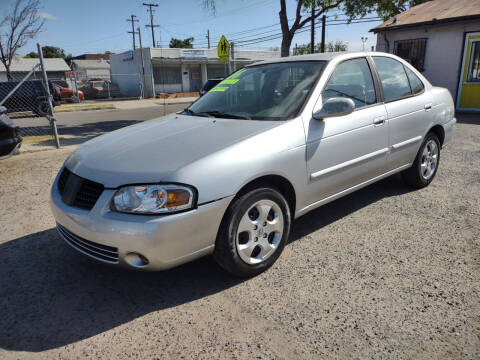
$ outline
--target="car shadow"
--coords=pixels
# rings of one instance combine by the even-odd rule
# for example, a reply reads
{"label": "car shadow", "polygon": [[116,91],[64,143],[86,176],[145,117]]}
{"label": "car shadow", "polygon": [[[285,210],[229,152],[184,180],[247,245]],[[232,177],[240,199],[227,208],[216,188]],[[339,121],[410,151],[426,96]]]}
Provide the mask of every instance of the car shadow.
{"label": "car shadow", "polygon": [[[128,271],[96,263],[80,255],[59,239],[54,228],[0,244],[0,299],[0,348],[9,350],[37,352],[64,346],[94,336],[149,313],[178,306],[233,287],[245,280],[232,277],[223,272],[209,256],[168,271],[155,273]],[[400,195],[410,190],[396,177],[391,177],[322,207],[302,217],[295,222],[289,243],[293,242],[385,197]]]}
{"label": "car shadow", "polygon": [[480,125],[480,114],[477,112],[458,112],[457,110],[456,114],[457,122],[461,124]]}

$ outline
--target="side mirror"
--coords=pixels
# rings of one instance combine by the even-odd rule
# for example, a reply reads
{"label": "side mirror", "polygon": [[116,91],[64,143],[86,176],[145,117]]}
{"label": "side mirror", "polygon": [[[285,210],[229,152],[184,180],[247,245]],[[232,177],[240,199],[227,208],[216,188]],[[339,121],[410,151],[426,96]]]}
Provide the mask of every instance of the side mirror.
{"label": "side mirror", "polygon": [[330,98],[324,102],[321,109],[317,111],[312,115],[314,119],[319,120],[330,117],[347,115],[353,112],[355,108],[355,104],[352,99],[348,98],[340,97],[333,97],[335,98]]}

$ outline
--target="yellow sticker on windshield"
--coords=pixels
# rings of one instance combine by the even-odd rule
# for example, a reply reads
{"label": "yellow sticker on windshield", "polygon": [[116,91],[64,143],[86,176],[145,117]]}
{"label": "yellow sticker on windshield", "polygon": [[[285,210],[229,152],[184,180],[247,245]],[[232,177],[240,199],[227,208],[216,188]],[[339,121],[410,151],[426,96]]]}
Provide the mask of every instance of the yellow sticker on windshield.
{"label": "yellow sticker on windshield", "polygon": [[238,79],[227,79],[223,80],[223,81],[218,84],[220,85],[231,85],[235,84],[240,80]]}
{"label": "yellow sticker on windshield", "polygon": [[208,92],[223,92],[227,90],[229,88],[227,87],[220,87],[218,86],[213,88]]}
{"label": "yellow sticker on windshield", "polygon": [[241,69],[243,70],[240,70],[231,76],[226,79],[236,79],[247,70],[245,69]]}

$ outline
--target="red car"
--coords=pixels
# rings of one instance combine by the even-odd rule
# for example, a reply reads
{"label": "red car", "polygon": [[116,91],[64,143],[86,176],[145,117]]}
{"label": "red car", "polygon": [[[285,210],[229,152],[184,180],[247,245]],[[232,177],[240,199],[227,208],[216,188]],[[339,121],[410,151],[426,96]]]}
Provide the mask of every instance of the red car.
{"label": "red car", "polygon": [[59,86],[57,85],[60,91],[61,97],[62,100],[71,101],[75,100],[74,99],[74,96],[78,96],[79,100],[82,101],[84,100],[84,93],[80,90],[76,91],[72,89],[64,87]]}

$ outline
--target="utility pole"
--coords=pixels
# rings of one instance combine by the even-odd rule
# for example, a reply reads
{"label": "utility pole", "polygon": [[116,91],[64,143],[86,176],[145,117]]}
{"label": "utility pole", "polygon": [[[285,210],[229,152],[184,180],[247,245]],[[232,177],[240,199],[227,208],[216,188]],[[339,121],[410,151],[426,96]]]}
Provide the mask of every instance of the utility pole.
{"label": "utility pole", "polygon": [[143,6],[145,6],[149,7],[150,19],[150,25],[146,25],[146,27],[150,27],[151,28],[152,36],[152,41],[153,47],[155,47],[155,43],[154,28],[159,27],[159,25],[154,25],[153,22],[153,12],[152,7],[158,7],[158,4],[147,3],[143,3]]}
{"label": "utility pole", "polygon": [[326,22],[326,15],[323,15],[322,18],[322,33],[321,48],[321,52],[324,53],[325,51],[325,40]]}
{"label": "utility pole", "polygon": [[138,20],[134,18],[136,18],[136,16],[132,14],[130,19],[127,19],[125,20],[131,22],[132,30],[127,32],[132,34],[133,46],[133,50],[137,49],[136,48],[135,39],[135,32],[136,34],[134,27],[134,23],[139,21]]}
{"label": "utility pole", "polygon": [[311,35],[310,48],[310,52],[313,54],[315,50],[315,39],[314,41],[315,35],[315,30],[314,26],[315,20],[315,10],[314,5],[312,5],[311,14]]}
{"label": "utility pole", "polygon": [[145,99],[146,91],[146,82],[145,73],[144,60],[142,43],[140,27],[138,27],[138,31],[140,47],[140,51],[142,67],[143,83],[143,87],[144,97]]}
{"label": "utility pole", "polygon": [[210,33],[208,28],[206,37],[208,41],[208,49],[210,49]]}
{"label": "utility pole", "polygon": [[233,40],[230,44],[230,57],[232,65],[231,66],[230,73],[235,72],[236,70],[235,58],[234,53],[234,43]]}

